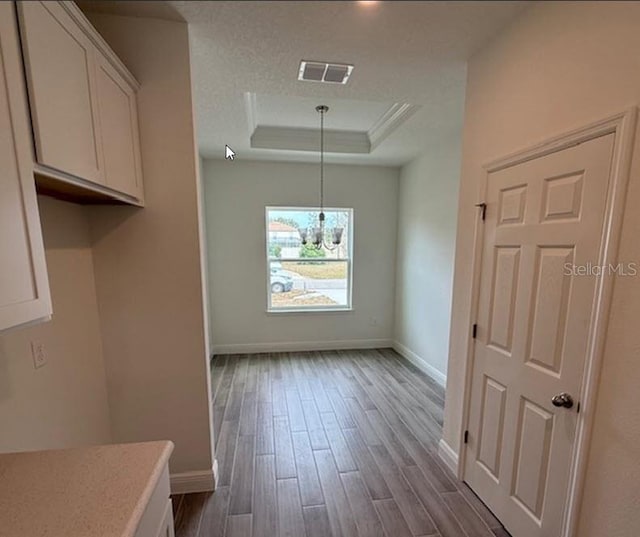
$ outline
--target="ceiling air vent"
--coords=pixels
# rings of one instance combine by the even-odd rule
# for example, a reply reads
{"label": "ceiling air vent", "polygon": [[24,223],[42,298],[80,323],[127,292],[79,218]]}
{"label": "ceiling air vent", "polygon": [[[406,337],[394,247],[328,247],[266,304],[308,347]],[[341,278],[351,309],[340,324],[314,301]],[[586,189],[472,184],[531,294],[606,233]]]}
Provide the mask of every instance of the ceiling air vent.
{"label": "ceiling air vent", "polygon": [[301,61],[298,76],[298,80],[340,84],[346,84],[353,70],[354,65],[332,63],[312,61],[305,61]]}

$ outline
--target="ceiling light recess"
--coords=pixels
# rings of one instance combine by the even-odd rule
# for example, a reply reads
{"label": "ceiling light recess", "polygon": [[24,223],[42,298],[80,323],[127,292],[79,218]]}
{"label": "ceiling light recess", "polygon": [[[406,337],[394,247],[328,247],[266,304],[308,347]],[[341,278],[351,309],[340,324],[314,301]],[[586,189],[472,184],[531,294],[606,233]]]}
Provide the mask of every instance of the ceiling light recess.
{"label": "ceiling light recess", "polygon": [[346,84],[349,79],[354,67],[353,65],[328,62],[314,61],[308,61],[302,60],[299,67],[298,80],[336,84]]}

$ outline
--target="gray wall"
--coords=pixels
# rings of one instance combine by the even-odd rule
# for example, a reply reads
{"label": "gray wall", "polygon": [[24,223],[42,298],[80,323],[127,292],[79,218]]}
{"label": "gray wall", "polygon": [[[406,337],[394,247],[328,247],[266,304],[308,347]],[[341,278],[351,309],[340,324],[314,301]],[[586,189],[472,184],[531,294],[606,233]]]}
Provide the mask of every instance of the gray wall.
{"label": "gray wall", "polygon": [[[31,327],[18,329],[0,335],[0,452],[63,448],[86,444],[106,443],[111,439],[104,364],[96,295],[88,213],[90,209],[40,196],[39,205],[53,305],[53,317],[51,321]],[[31,353],[31,340],[45,344],[48,362],[44,367],[35,370]]]}
{"label": "gray wall", "polygon": [[442,140],[438,146],[431,147],[421,156],[402,168],[399,191],[395,318],[395,340],[400,351],[411,355],[425,364],[428,371],[443,384],[447,373],[453,273],[457,212],[457,203],[460,169],[460,140],[457,135]]}
{"label": "gray wall", "polygon": [[186,23],[150,19],[92,14],[92,21],[141,84],[138,101],[142,164],[144,173],[146,206],[143,210],[124,207],[100,207],[93,210],[91,219],[96,283],[102,332],[113,436],[115,441],[174,440],[176,447],[170,462],[171,472],[210,471],[213,465],[205,324],[204,299],[198,224],[198,195],[197,160],[193,118],[188,30]]}
{"label": "gray wall", "polygon": [[210,301],[213,348],[219,352],[317,346],[334,346],[389,345],[392,338],[395,266],[398,172],[395,168],[331,165],[326,167],[326,206],[354,208],[353,312],[266,313],[265,206],[318,206],[318,165],[312,164],[236,161],[205,160],[204,167],[205,200],[209,257]]}

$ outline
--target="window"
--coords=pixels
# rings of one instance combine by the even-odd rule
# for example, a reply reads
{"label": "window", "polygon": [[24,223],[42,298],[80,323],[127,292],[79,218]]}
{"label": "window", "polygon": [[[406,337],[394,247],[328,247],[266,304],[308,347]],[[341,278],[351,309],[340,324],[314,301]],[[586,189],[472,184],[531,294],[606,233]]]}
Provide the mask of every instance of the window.
{"label": "window", "polygon": [[[325,233],[330,249],[324,246],[317,248],[309,241],[306,245],[302,245],[299,230],[311,229],[318,226],[319,208],[266,207],[266,234],[268,298],[268,311],[324,311],[345,310],[351,308],[353,209],[337,208],[325,209]],[[332,234],[331,230],[336,227],[344,228],[341,244],[334,248],[330,243]]]}

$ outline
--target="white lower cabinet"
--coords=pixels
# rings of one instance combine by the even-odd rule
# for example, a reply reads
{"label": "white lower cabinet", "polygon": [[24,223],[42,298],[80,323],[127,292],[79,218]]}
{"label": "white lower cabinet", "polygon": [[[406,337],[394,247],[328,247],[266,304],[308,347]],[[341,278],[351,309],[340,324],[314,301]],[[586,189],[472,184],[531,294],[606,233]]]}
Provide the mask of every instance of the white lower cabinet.
{"label": "white lower cabinet", "polygon": [[8,537],[175,537],[170,492],[168,464],[174,445],[169,441],[86,446],[72,448],[10,453],[0,453],[0,473],[2,477],[0,489],[0,536]]}
{"label": "white lower cabinet", "polygon": [[174,537],[174,529],[172,503],[170,497],[170,488],[168,467],[166,466],[151,496],[134,537]]}
{"label": "white lower cabinet", "polygon": [[170,498],[166,505],[165,512],[165,516],[162,522],[159,530],[156,537],[175,537],[173,515],[172,502]]}
{"label": "white lower cabinet", "polygon": [[14,7],[11,2],[0,2],[0,331],[49,317],[51,313],[51,302],[33,173],[33,160],[31,136]]}

